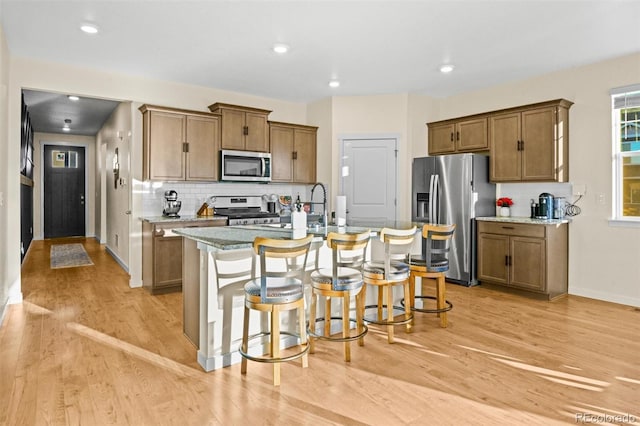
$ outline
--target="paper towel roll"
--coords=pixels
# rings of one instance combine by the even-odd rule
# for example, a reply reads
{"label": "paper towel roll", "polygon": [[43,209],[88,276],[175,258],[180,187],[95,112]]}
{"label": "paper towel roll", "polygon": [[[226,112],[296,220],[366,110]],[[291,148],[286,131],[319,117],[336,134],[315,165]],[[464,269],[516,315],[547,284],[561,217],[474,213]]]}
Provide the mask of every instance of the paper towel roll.
{"label": "paper towel roll", "polygon": [[346,226],[346,196],[336,196],[336,205],[335,210],[336,224],[339,226]]}
{"label": "paper towel roll", "polygon": [[295,211],[291,213],[292,229],[306,229],[307,225],[307,214],[303,211]]}

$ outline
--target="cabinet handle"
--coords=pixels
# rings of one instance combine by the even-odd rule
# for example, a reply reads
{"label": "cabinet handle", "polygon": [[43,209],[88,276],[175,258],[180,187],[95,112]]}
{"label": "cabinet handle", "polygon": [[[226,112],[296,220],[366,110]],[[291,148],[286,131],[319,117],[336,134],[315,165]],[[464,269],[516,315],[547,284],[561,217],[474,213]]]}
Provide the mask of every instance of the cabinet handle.
{"label": "cabinet handle", "polygon": [[189,145],[186,141],[184,144],[183,142],[183,149],[182,151],[186,153],[190,152],[189,151]]}
{"label": "cabinet handle", "polygon": [[524,142],[522,139],[520,142],[520,150],[523,151],[524,151]]}
{"label": "cabinet handle", "polygon": [[450,137],[450,141],[453,142],[454,140],[454,136],[453,132],[451,132]]}
{"label": "cabinet handle", "polygon": [[505,266],[509,266],[509,255],[505,255]]}
{"label": "cabinet handle", "polygon": [[243,129],[243,133],[244,135],[248,135],[249,133],[249,131],[248,126],[244,126]]}
{"label": "cabinet handle", "polygon": [[456,134],[456,140],[459,141],[460,139],[459,131],[457,131]]}
{"label": "cabinet handle", "polygon": [[297,151],[293,151],[295,152],[292,152],[292,158],[293,160],[297,160]]}
{"label": "cabinet handle", "polygon": [[506,226],[502,226],[502,229],[513,230],[514,228],[515,227]]}

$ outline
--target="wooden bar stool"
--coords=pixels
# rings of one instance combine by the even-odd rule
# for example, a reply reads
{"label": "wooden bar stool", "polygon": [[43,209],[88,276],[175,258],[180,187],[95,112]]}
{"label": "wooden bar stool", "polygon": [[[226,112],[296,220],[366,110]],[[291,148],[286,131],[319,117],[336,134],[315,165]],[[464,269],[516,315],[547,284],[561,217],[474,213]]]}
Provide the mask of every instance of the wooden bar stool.
{"label": "wooden bar stool", "polygon": [[[376,316],[364,315],[364,320],[369,323],[379,324],[387,326],[388,343],[394,343],[394,326],[406,324],[406,331],[411,333],[413,315],[409,306],[402,307],[393,305],[393,286],[403,285],[405,299],[410,297],[409,280],[409,267],[405,262],[410,252],[416,232],[416,227],[409,229],[402,229],[383,228],[380,232],[380,241],[384,243],[385,256],[382,261],[364,263],[363,274],[365,285],[362,291],[364,300],[367,286],[375,286],[378,290],[378,305],[366,305],[363,310],[376,308]],[[404,311],[404,318],[396,320],[394,312],[395,309]],[[386,307],[386,316],[383,314]]]}
{"label": "wooden bar stool", "polygon": [[[350,342],[357,340],[362,347],[368,329],[364,322],[362,317],[364,302],[362,295],[363,279],[361,269],[365,259],[366,250],[369,240],[370,230],[361,233],[353,234],[344,234],[332,232],[327,235],[326,244],[332,251],[332,268],[323,268],[315,271],[311,274],[312,294],[309,317],[310,352],[314,352],[316,339],[338,342],[344,342],[344,357],[347,362],[351,361]],[[342,299],[342,316],[331,316],[331,301],[333,297]],[[325,311],[324,318],[316,318],[318,297],[322,295],[325,299]],[[341,335],[332,334],[331,329],[332,320],[339,320],[342,324],[342,331]],[[350,308],[351,298],[354,294],[356,303],[356,320],[350,319]],[[350,330],[352,321],[356,323],[356,334],[352,335]],[[324,330],[318,331],[316,327],[316,322],[323,322]]]}
{"label": "wooden bar stool", "polygon": [[[303,238],[290,240],[257,237],[254,241],[253,247],[260,260],[260,277],[248,282],[245,286],[245,301],[242,346],[239,351],[243,358],[241,364],[241,373],[246,375],[247,367],[247,360],[269,363],[273,363],[273,384],[277,387],[280,383],[280,363],[302,358],[302,367],[306,368],[308,364],[307,353],[309,349],[306,332],[306,326],[303,277],[309,249],[313,236],[309,235]],[[250,309],[271,313],[269,331],[263,332],[249,336]],[[280,330],[280,312],[297,309],[298,314],[299,334]],[[281,334],[298,337],[301,349],[293,354],[286,356],[280,356],[280,338]],[[256,356],[249,354],[249,341],[265,336],[269,337],[269,351],[268,355]]]}
{"label": "wooden bar stool", "polygon": [[[426,313],[437,313],[441,321],[441,327],[447,328],[447,313],[454,306],[446,300],[445,281],[445,274],[449,269],[448,254],[450,250],[450,243],[455,231],[456,225],[445,225],[425,224],[422,229],[423,243],[423,252],[421,256],[410,255],[408,261],[410,268],[410,295],[408,299],[411,310]],[[425,288],[425,279],[434,279],[436,284],[436,296],[415,295],[415,278],[420,276],[423,292]],[[422,308],[415,308],[416,299],[420,300],[429,299],[436,300],[436,309]],[[403,306],[407,302],[403,300]]]}

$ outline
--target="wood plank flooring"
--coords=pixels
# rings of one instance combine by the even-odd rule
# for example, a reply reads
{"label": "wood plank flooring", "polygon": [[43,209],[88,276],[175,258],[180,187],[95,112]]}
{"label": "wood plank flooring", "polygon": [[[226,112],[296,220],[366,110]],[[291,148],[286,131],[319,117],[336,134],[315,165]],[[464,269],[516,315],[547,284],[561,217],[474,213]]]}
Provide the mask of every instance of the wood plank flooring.
{"label": "wood plank flooring", "polygon": [[[250,362],[247,376],[241,376],[238,365],[205,374],[197,363],[195,347],[182,335],[182,301],[180,293],[152,296],[143,289],[129,289],[128,276],[94,239],[34,240],[22,270],[23,304],[10,306],[0,331],[0,425],[125,425],[346,424],[350,425],[575,424],[577,415],[626,416],[604,418],[611,423],[640,422],[640,311],[635,308],[571,296],[554,302],[540,301],[479,287],[469,288],[448,284],[448,299],[454,303],[447,329],[441,329],[435,315],[417,314],[412,335],[397,327],[395,345],[387,344],[385,331],[371,325],[363,348],[352,344],[352,363],[343,362],[342,345],[319,341],[315,354],[309,356],[309,369],[301,369],[299,361],[282,365],[282,386],[272,387],[270,366]],[[51,242],[82,242],[95,266],[51,270],[48,262]]]}

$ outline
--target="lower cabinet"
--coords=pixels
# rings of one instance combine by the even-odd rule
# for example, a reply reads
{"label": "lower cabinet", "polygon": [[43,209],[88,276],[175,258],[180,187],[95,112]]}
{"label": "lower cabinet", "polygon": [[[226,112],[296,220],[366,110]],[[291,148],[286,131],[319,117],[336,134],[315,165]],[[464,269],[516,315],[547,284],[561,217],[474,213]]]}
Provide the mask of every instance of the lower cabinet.
{"label": "lower cabinet", "polygon": [[142,259],[143,267],[142,275],[144,287],[152,294],[158,294],[181,291],[182,287],[182,272],[183,248],[182,237],[173,233],[172,229],[176,228],[206,226],[217,226],[224,225],[226,221],[213,220],[183,221],[166,221],[158,223],[143,221]]}
{"label": "lower cabinet", "polygon": [[532,292],[552,299],[567,293],[568,281],[568,224],[525,224],[506,222],[496,222],[478,221],[478,277],[479,281]]}

